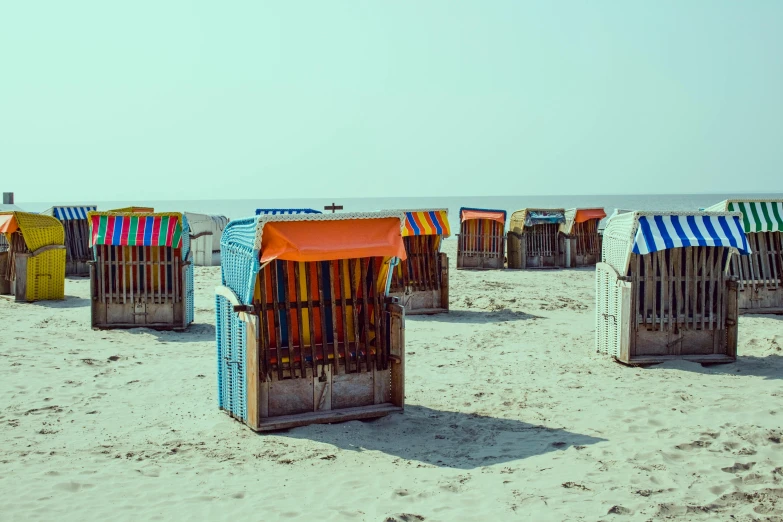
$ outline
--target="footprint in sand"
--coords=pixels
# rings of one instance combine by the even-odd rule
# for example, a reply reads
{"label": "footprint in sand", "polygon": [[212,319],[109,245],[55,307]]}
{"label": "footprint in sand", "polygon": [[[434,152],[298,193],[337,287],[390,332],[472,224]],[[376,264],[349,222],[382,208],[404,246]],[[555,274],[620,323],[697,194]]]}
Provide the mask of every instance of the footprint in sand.
{"label": "footprint in sand", "polygon": [[53,486],[55,489],[63,491],[72,492],[77,492],[83,489],[88,489],[94,487],[94,484],[89,484],[81,483],[70,481],[71,482],[60,483]]}
{"label": "footprint in sand", "polygon": [[422,521],[426,518],[417,514],[412,514],[405,513],[389,516],[383,522],[413,522]]}

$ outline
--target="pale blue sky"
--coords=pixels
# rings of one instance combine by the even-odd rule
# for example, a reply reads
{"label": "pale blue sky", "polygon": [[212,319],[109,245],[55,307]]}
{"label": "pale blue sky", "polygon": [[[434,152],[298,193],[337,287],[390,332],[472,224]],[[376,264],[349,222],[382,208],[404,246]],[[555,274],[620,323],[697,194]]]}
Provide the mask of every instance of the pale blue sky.
{"label": "pale blue sky", "polygon": [[0,24],[0,190],[15,190],[18,201],[394,196],[445,195],[664,193],[783,191],[783,1],[466,1],[161,1],[52,0],[4,3]]}

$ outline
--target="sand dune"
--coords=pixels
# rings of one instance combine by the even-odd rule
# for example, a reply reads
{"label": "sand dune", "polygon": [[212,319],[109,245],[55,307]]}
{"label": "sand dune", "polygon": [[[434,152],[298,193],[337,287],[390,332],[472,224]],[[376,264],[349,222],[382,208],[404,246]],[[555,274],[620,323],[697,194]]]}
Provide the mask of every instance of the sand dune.
{"label": "sand dune", "polygon": [[[406,412],[374,421],[303,427],[270,435],[257,435],[217,409],[214,333],[213,290],[220,280],[218,268],[196,268],[196,323],[184,334],[138,330],[92,331],[89,327],[89,281],[68,279],[65,301],[19,304],[0,297],[0,399],[0,520],[177,519],[428,520],[524,519],[545,520],[727,520],[782,520],[783,512],[783,317],[742,316],[737,364],[708,367],[679,361],[644,369],[622,366],[594,352],[594,271],[457,272],[452,265],[451,314],[407,319]],[[455,241],[445,242],[453,263]]]}

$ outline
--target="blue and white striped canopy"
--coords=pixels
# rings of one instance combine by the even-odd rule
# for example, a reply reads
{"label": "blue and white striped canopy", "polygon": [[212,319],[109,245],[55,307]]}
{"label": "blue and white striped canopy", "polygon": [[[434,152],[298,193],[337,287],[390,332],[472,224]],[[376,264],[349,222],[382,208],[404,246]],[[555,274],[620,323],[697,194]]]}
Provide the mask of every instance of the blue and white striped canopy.
{"label": "blue and white striped canopy", "polygon": [[256,209],[256,215],[273,215],[296,214],[321,214],[321,212],[316,210],[307,208],[297,209],[268,208],[264,209]]}
{"label": "blue and white striped canopy", "polygon": [[645,215],[639,216],[639,224],[634,240],[633,253],[643,255],[649,253],[678,247],[701,246],[714,246],[735,247],[742,255],[748,255],[750,251],[740,218],[736,216],[714,215],[700,215]]}
{"label": "blue and white striped canopy", "polygon": [[87,220],[87,212],[96,211],[98,206],[57,206],[49,209],[42,214],[50,215],[61,221],[72,220]]}

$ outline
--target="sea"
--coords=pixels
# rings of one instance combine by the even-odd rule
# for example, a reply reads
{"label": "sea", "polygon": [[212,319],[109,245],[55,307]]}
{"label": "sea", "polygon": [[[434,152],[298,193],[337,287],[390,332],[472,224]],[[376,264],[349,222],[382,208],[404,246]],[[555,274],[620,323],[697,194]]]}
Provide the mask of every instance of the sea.
{"label": "sea", "polygon": [[16,205],[26,211],[39,212],[56,205],[72,205],[97,204],[99,211],[129,206],[152,206],[157,211],[173,211],[223,215],[231,219],[252,216],[257,208],[311,208],[325,212],[324,207],[335,204],[344,208],[336,212],[359,212],[398,209],[427,209],[444,208],[449,210],[449,219],[452,230],[458,230],[460,207],[507,210],[509,216],[514,211],[525,208],[604,208],[608,216],[615,209],[677,211],[705,208],[730,198],[783,198],[783,193],[736,194],[579,195],[517,196],[408,197],[326,198],[235,199],[231,200],[220,199],[210,200],[161,200],[129,201],[31,202],[27,203],[17,198]]}

